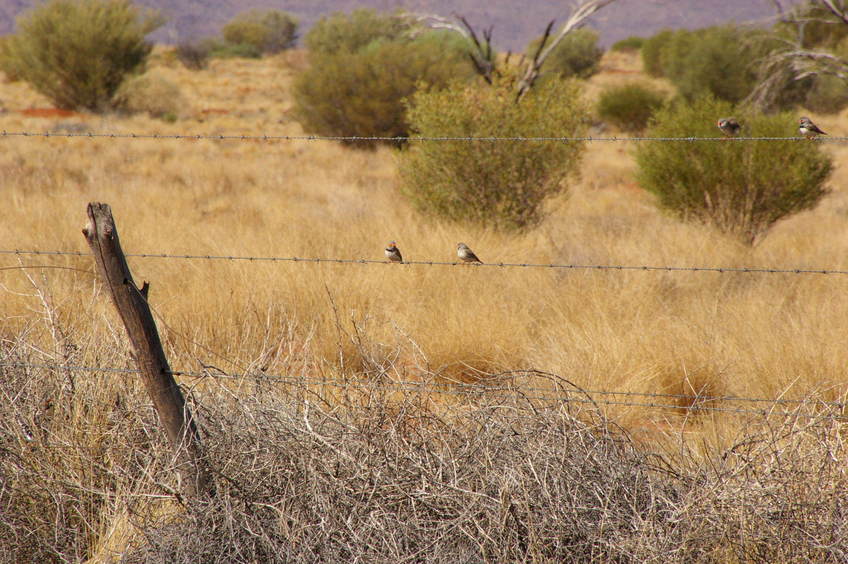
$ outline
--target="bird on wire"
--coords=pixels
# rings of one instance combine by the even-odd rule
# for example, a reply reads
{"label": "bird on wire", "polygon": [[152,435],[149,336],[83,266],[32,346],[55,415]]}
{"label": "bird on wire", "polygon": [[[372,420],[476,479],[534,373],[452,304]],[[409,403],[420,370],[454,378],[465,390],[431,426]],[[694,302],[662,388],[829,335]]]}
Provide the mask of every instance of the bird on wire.
{"label": "bird on wire", "polygon": [[482,264],[482,262],[470,248],[464,243],[461,242],[457,244],[457,255],[463,262],[468,263],[477,263]]}
{"label": "bird on wire", "polygon": [[397,246],[395,241],[390,241],[384,251],[386,257],[389,262],[402,263],[403,259],[400,251]]}
{"label": "bird on wire", "polygon": [[741,126],[735,118],[731,117],[725,118],[720,118],[717,123],[718,127],[726,137],[734,137],[738,135],[741,130]]}
{"label": "bird on wire", "polygon": [[812,139],[819,135],[828,135],[817,126],[807,117],[801,117],[799,121],[799,130],[800,134],[808,139]]}

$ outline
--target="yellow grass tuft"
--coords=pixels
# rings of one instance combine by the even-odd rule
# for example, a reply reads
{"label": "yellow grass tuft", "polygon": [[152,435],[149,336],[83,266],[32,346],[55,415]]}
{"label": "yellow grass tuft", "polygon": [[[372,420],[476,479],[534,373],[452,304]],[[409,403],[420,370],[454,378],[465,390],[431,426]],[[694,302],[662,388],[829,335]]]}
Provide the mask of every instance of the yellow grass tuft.
{"label": "yellow grass tuft", "polygon": [[[848,328],[842,276],[821,276],[560,270],[159,260],[130,259],[137,278],[151,281],[151,302],[163,321],[162,330],[177,368],[194,369],[199,360],[237,371],[263,357],[271,360],[268,370],[282,373],[308,366],[312,374],[362,370],[362,348],[357,333],[405,378],[415,378],[421,368],[464,382],[504,369],[532,367],[558,373],[587,388],[629,391],[802,397],[817,393],[836,398],[846,390],[844,334]],[[467,241],[485,262],[515,262],[697,266],[757,266],[846,268],[848,198],[842,189],[847,148],[828,146],[838,162],[831,195],[816,209],[783,222],[754,250],[745,249],[705,227],[683,224],[660,213],[634,182],[631,148],[621,143],[590,143],[581,179],[569,198],[550,202],[550,217],[535,231],[517,237],[444,223],[416,214],[399,196],[393,151],[360,152],[327,142],[273,142],[6,138],[0,158],[7,204],[0,237],[2,248],[85,250],[80,230],[87,201],[98,200],[112,204],[126,251],[229,255],[329,257],[381,259],[385,242],[395,239],[408,260],[453,260],[456,241]],[[190,72],[160,56],[161,68],[191,101],[190,116],[171,125],[144,117],[85,116],[54,120],[21,115],[19,109],[46,107],[46,102],[21,83],[2,84],[2,98],[9,111],[0,117],[2,129],[44,131],[63,121],[81,122],[97,132],[303,134],[290,115],[289,85],[302,56],[290,53],[262,60],[215,60],[207,71]],[[103,296],[92,294],[92,279],[80,273],[45,271],[71,339],[122,338],[103,322],[116,323]],[[20,330],[34,307],[20,272],[4,270],[5,336]],[[604,62],[604,72],[590,81],[597,87],[639,74],[635,56],[613,52]],[[64,264],[90,270],[90,260],[25,257],[26,264]],[[836,136],[848,131],[848,118],[814,117]]]}

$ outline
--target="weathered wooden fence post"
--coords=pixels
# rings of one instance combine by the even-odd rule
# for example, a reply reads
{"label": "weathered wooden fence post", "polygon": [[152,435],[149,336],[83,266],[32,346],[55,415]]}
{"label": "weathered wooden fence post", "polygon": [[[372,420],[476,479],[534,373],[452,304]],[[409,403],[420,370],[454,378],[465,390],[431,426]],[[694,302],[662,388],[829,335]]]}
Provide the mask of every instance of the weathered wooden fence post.
{"label": "weathered wooden fence post", "polygon": [[109,204],[91,203],[87,206],[88,223],[83,232],[92,251],[101,279],[109,291],[126,329],[146,388],[175,452],[183,492],[188,498],[211,494],[213,485],[208,468],[203,459],[199,434],[190,411],[170,370],[153,317],[147,302],[148,284],[139,289],[133,280],[120,244],[116,227]]}

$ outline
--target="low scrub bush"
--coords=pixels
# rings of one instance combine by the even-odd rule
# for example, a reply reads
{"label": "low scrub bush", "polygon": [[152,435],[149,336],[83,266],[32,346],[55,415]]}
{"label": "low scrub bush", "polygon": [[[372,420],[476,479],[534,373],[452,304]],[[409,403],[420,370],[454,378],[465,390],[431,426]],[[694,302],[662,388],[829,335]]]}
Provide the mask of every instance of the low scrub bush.
{"label": "low scrub bush", "polygon": [[213,40],[192,40],[179,43],[175,50],[175,54],[178,60],[187,68],[191,70],[201,70],[207,68],[213,47]]}
{"label": "low scrub bush", "polygon": [[614,43],[610,48],[611,51],[619,52],[620,51],[637,51],[641,49],[647,39],[637,36],[631,36]]}
{"label": "low scrub bush", "polygon": [[[450,220],[479,224],[499,229],[525,229],[535,225],[543,218],[543,205],[548,198],[567,191],[567,179],[577,172],[584,146],[577,142],[548,143],[530,142],[458,142],[419,143],[401,155],[400,171],[404,184],[403,192],[421,211]],[[585,109],[578,85],[571,81],[554,78],[538,83],[517,105],[511,81],[502,80],[491,87],[458,85],[443,91],[421,91],[413,96],[409,112],[410,123],[415,133],[425,136],[465,137],[470,136],[578,136],[583,134]]]}
{"label": "low scrub bush", "polygon": [[647,125],[649,120],[658,109],[663,105],[665,98],[663,94],[650,86],[633,83],[606,89],[600,95],[597,108],[598,116],[603,120],[611,123],[622,130],[635,133],[641,132]]}
{"label": "low scrub bush", "polygon": [[848,82],[840,78],[829,75],[820,75],[815,78],[812,86],[807,93],[804,102],[804,106],[816,113],[833,114],[838,113],[848,105]]}
{"label": "low scrub bush", "polygon": [[[817,143],[787,140],[757,143],[728,141],[724,142],[669,143],[646,143],[637,147],[638,179],[642,187],[656,195],[660,206],[685,220],[701,221],[735,237],[747,244],[753,244],[763,236],[774,223],[799,211],[813,207],[826,193],[825,184],[832,167],[831,159]],[[718,118],[733,115],[739,119],[747,135],[780,137],[795,134],[797,117],[789,114],[751,115],[736,112],[730,103],[704,98],[690,105],[678,104],[659,111],[647,135],[653,137],[713,137],[718,134],[715,123]]]}
{"label": "low scrub bush", "polygon": [[10,42],[11,36],[0,36],[0,70],[4,75],[5,81],[12,82],[19,80],[18,74],[14,66],[14,61],[10,57]]}
{"label": "low scrub bush", "polygon": [[6,61],[13,73],[29,83],[61,109],[85,109],[97,111],[107,109],[114,95],[126,77],[143,69],[153,46],[144,37],[161,25],[162,19],[150,12],[142,12],[128,0],[53,0],[38,6],[18,19],[16,34],[9,40]]}
{"label": "low scrub bush", "polygon": [[[445,32],[432,32],[413,40],[377,40],[356,52],[343,51],[333,55],[319,54],[312,57],[310,69],[298,76],[294,88],[297,114],[306,131],[321,135],[398,137],[408,135],[409,129],[403,101],[424,84],[432,88],[440,88],[455,80],[467,81],[473,77],[473,69],[460,45],[453,41],[445,41]],[[355,147],[372,147],[375,145],[358,142]]]}
{"label": "low scrub bush", "polygon": [[358,9],[349,13],[337,12],[321,18],[310,30],[303,40],[310,54],[339,55],[354,53],[378,40],[396,40],[407,36],[413,26],[412,21],[398,13],[386,14],[369,9]]}
{"label": "low scrub bush", "polygon": [[278,10],[270,10],[264,11],[252,10],[240,14],[224,26],[222,34],[227,43],[234,45],[249,45],[261,54],[274,54],[293,47],[297,39],[298,22],[291,14]]}
{"label": "low scrub bush", "polygon": [[152,117],[168,121],[175,121],[184,110],[186,106],[186,101],[180,90],[178,85],[157,73],[147,73],[131,78],[123,83],[116,94],[112,104],[117,108],[132,113],[140,112],[147,113]]}
{"label": "low scrub bush", "polygon": [[[545,73],[553,73],[565,78],[570,77],[587,78],[597,73],[600,67],[600,61],[603,55],[603,49],[597,46],[598,34],[594,30],[583,28],[571,32],[558,44],[544,64],[543,69]],[[534,57],[542,38],[537,38],[528,46],[527,57]]]}
{"label": "low scrub bush", "polygon": [[262,54],[260,50],[253,45],[246,43],[232,43],[222,40],[216,40],[210,43],[210,57],[215,58],[260,58]]}
{"label": "low scrub bush", "polygon": [[673,37],[675,32],[669,29],[664,29],[653,36],[645,40],[641,49],[641,53],[644,70],[648,75],[655,77],[663,77],[664,73],[662,61],[662,54],[663,50]]}

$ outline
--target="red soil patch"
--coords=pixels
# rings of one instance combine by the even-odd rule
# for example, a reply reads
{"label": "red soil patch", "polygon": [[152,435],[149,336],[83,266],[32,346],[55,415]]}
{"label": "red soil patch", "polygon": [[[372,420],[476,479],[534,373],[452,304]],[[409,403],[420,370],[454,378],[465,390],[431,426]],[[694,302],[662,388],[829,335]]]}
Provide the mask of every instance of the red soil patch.
{"label": "red soil patch", "polygon": [[22,114],[31,117],[36,117],[51,118],[60,117],[64,118],[68,117],[81,116],[82,114],[68,110],[52,108],[30,108],[19,111]]}
{"label": "red soil patch", "polygon": [[224,109],[212,108],[208,108],[210,109],[205,109],[200,112],[203,115],[225,115],[230,113],[230,110]]}

